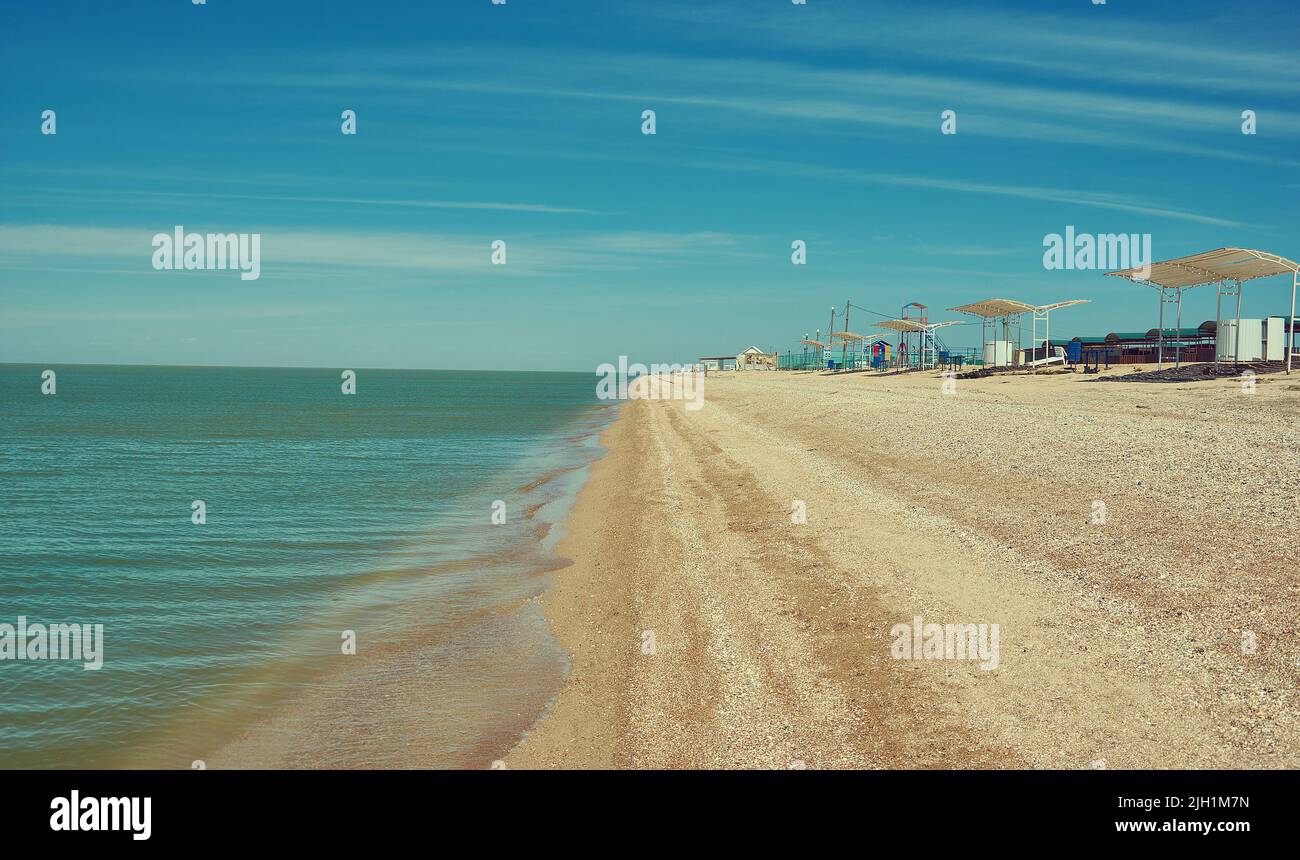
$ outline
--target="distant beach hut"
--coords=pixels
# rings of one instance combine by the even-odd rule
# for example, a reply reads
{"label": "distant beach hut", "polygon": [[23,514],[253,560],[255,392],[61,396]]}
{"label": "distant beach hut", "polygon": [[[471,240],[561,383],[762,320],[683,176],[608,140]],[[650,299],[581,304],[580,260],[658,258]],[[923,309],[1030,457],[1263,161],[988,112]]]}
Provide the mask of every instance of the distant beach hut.
{"label": "distant beach hut", "polygon": [[884,339],[873,342],[870,347],[871,355],[871,367],[879,369],[888,366],[891,356],[891,344]]}
{"label": "distant beach hut", "polygon": [[751,345],[733,359],[737,370],[772,370],[777,368],[778,353],[766,353],[759,348]]}
{"label": "distant beach hut", "polygon": [[709,371],[732,370],[736,369],[737,356],[715,356],[713,357],[700,357],[698,361],[703,367],[706,372]]}

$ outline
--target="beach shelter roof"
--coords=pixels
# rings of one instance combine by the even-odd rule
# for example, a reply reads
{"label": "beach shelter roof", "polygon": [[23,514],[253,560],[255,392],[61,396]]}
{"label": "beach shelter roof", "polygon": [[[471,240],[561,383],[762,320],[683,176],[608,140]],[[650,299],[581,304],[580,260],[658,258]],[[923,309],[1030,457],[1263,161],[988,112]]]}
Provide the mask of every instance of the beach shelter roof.
{"label": "beach shelter roof", "polygon": [[989,318],[998,318],[1016,314],[1036,312],[1041,314],[1057,309],[1086,303],[1090,300],[1067,300],[1046,305],[1038,306],[1015,300],[996,298],[981,301],[949,309],[956,312],[969,313],[978,316]]}
{"label": "beach shelter roof", "polygon": [[918,321],[902,319],[893,319],[876,323],[875,326],[900,332],[915,332],[924,331],[926,326]]}
{"label": "beach shelter roof", "polygon": [[839,339],[849,341],[865,340],[867,336],[851,332],[835,332],[830,335],[834,339]]}
{"label": "beach shelter roof", "polygon": [[893,319],[883,321],[875,324],[875,326],[901,332],[919,332],[956,324],[961,324],[961,321],[951,321],[936,323],[922,323],[916,320],[904,319]]}
{"label": "beach shelter roof", "polygon": [[1014,300],[996,298],[988,299],[948,309],[957,312],[968,313],[978,316],[989,318],[994,318],[1023,313],[1029,313],[1035,310],[1036,306]]}
{"label": "beach shelter roof", "polygon": [[812,346],[822,348],[828,348],[828,344],[815,340],[808,339],[804,339],[800,342],[805,345]]}
{"label": "beach shelter roof", "polygon": [[1226,281],[1244,281],[1286,273],[1300,273],[1300,264],[1277,255],[1257,250],[1238,248],[1221,248],[1216,250],[1151,264],[1149,272],[1144,273],[1146,267],[1138,267],[1106,273],[1141,283],[1170,288],[1185,288]]}

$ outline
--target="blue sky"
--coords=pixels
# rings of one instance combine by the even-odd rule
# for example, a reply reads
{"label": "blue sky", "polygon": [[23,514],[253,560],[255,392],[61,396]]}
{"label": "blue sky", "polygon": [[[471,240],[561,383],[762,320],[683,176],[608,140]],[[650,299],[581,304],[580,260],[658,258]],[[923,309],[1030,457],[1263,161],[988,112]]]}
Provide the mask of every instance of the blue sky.
{"label": "blue sky", "polygon": [[[758,346],[786,351],[846,302],[890,314],[910,300],[941,309],[992,296],[1044,303],[1082,297],[1092,303],[1054,315],[1054,337],[1154,327],[1155,291],[1089,271],[1045,271],[1042,238],[1051,232],[1150,233],[1156,260],[1232,244],[1300,257],[1300,15],[1292,3],[1158,2],[852,3],[525,0],[400,3],[123,1],[8,5],[0,38],[0,361],[591,370],[623,353],[636,361],[681,361]],[[232,271],[154,272],[150,237],[180,224],[193,231],[262,233],[262,278],[244,282]],[[1272,279],[1246,285],[1244,316],[1280,311],[1291,284]],[[1193,323],[1213,317],[1214,290],[1190,292],[1183,317]],[[808,265],[790,265],[791,240],[808,242]],[[951,344],[977,344],[978,325],[945,336]],[[490,265],[490,242],[507,241],[508,265]],[[357,111],[358,135],[340,134],[342,110]],[[40,134],[42,110],[57,111],[57,135]],[[957,111],[957,135],[940,134],[940,113]],[[641,134],[642,110],[657,111],[657,135]],[[1258,112],[1258,134],[1240,133],[1244,109]]]}

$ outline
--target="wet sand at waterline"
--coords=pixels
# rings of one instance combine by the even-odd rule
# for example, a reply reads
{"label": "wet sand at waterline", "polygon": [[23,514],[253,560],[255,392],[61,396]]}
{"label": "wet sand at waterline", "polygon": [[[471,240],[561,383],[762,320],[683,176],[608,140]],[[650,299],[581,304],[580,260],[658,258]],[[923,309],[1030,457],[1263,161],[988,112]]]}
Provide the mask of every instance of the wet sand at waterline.
{"label": "wet sand at waterline", "polygon": [[[1300,767],[1300,582],[1293,556],[1300,529],[1300,375],[1260,377],[1255,395],[1245,395],[1235,379],[1184,384],[1096,383],[1084,375],[1008,376],[962,381],[946,396],[936,373],[886,377],[752,372],[709,376],[703,409],[688,412],[681,401],[630,401],[600,440],[609,449],[574,502],[558,552],[572,559],[538,600],[573,665],[567,682],[545,716],[506,759],[510,767],[950,768]],[[988,672],[972,661],[893,659],[891,627],[920,617],[927,623],[1000,624],[1000,665]],[[806,503],[807,523],[791,522],[794,500]],[[1243,654],[1243,631],[1254,633],[1255,653]],[[654,631],[654,654],[643,653],[644,631]],[[1093,522],[1096,501],[1105,503],[1105,524]]]}

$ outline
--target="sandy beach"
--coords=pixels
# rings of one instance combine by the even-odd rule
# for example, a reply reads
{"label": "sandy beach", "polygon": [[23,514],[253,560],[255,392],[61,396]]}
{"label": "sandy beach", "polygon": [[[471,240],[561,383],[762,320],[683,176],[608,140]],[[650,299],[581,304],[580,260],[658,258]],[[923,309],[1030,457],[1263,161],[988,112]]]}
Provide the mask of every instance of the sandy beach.
{"label": "sandy beach", "polygon": [[[1233,380],[1181,384],[1099,383],[1084,375],[1004,376],[962,381],[947,395],[933,372],[891,377],[754,372],[709,376],[703,409],[688,412],[679,401],[630,401],[601,439],[608,450],[574,504],[559,551],[574,563],[556,574],[542,602],[551,628],[572,657],[572,673],[548,712],[506,759],[511,768],[1235,768],[1300,767],[1297,683],[1300,678],[1300,583],[1294,576],[1294,548],[1300,535],[1300,375],[1262,377],[1250,396]],[[992,671],[971,661],[894,659],[890,629],[919,616],[927,622],[1000,625],[1000,662]],[[791,520],[802,501],[807,522]]]}

